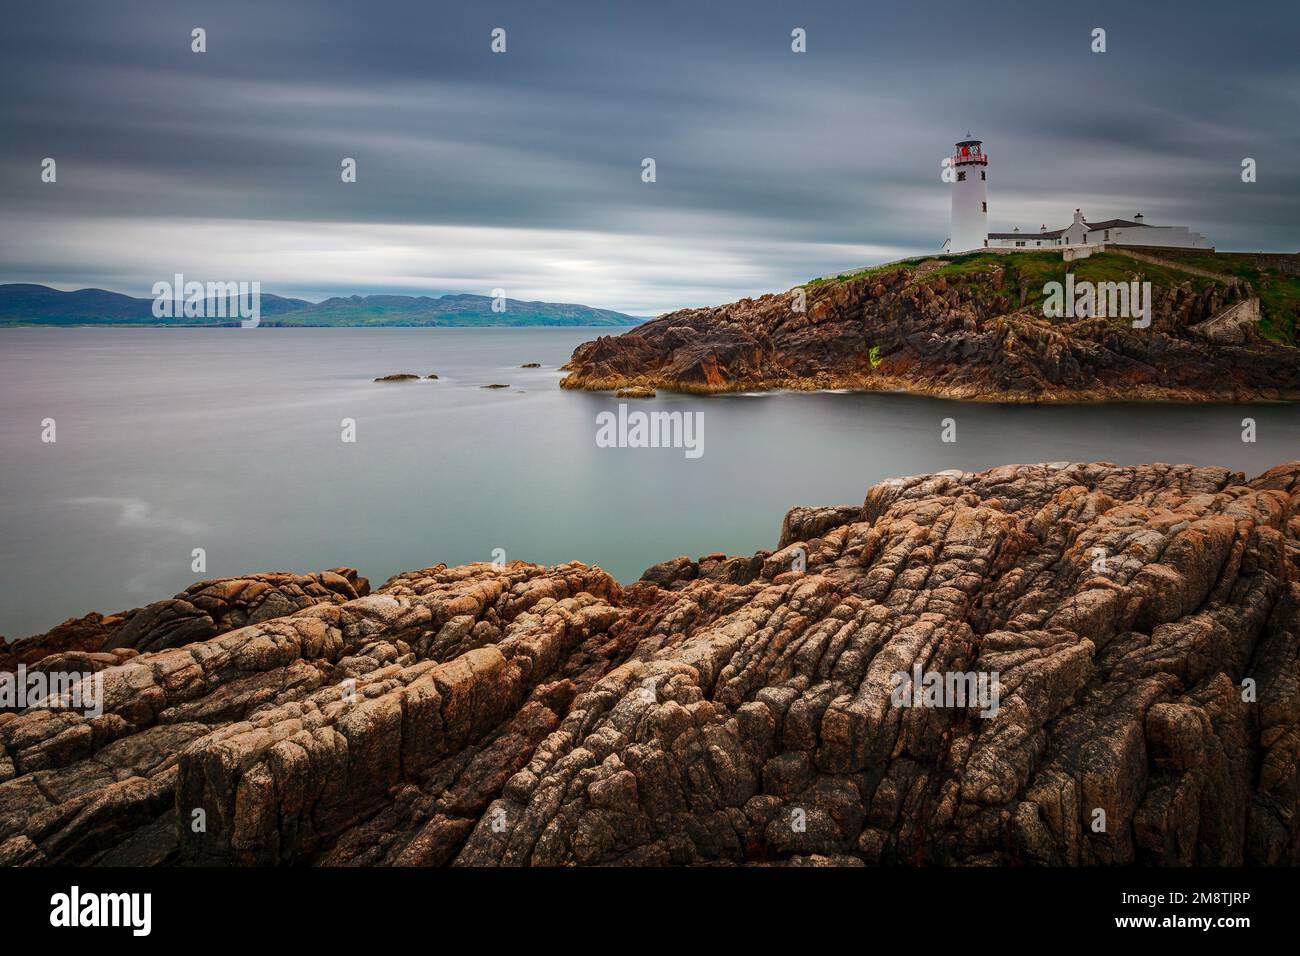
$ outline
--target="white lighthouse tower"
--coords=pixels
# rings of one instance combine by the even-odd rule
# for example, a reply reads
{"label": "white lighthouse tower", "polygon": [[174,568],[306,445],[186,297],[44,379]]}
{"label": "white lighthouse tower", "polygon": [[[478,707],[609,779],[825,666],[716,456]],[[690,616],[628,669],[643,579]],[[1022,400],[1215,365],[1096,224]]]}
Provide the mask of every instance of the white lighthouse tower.
{"label": "white lighthouse tower", "polygon": [[988,246],[987,219],[986,172],[988,159],[979,140],[969,139],[956,143],[956,150],[952,160],[951,222],[949,252],[965,252]]}

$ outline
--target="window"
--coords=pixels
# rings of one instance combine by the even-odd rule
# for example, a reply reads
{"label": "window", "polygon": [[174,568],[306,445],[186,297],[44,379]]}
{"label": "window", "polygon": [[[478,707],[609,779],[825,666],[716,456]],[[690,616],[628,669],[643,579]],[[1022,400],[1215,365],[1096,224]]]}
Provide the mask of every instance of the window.
{"label": "window", "polygon": [[1026,243],[1022,241],[1018,241],[1014,244],[1018,247],[1023,247],[1027,244]]}
{"label": "window", "polygon": [[982,210],[983,212],[987,212],[987,204],[986,202],[982,202]]}
{"label": "window", "polygon": [[966,181],[966,171],[959,171],[957,174],[957,181]]}
{"label": "window", "polygon": [[1109,234],[1110,230],[1105,230],[1104,234],[1104,238],[1105,240],[1109,240]]}
{"label": "window", "polygon": [[981,170],[980,176],[981,180],[982,181],[986,180],[986,175],[984,170]]}
{"label": "window", "polygon": [[983,244],[986,248],[988,246],[988,242],[987,237],[986,239],[984,239]]}

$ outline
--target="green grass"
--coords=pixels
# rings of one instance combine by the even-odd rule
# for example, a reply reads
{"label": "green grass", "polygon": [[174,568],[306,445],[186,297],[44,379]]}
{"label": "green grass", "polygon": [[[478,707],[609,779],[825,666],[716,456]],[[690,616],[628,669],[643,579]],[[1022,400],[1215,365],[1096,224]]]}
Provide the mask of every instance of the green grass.
{"label": "green grass", "polygon": [[1248,258],[1236,256],[1230,253],[1218,255],[1205,253],[1160,253],[1172,256],[1188,266],[1243,279],[1249,282],[1260,299],[1261,307],[1260,333],[1274,341],[1293,347],[1300,346],[1300,278],[1277,270],[1259,268]]}
{"label": "green grass", "polygon": [[1224,256],[1219,256],[1209,253],[1174,253],[1162,252],[1157,254],[1164,258],[1171,258],[1190,267],[1246,279],[1253,282],[1259,271],[1247,260]]}
{"label": "green grass", "polygon": [[1261,300],[1261,318],[1259,329],[1268,338],[1295,347],[1300,346],[1300,278],[1269,270],[1253,282]]}
{"label": "green grass", "polygon": [[[885,266],[877,266],[848,275],[816,279],[805,285],[810,288],[833,283],[851,281],[915,265],[927,260],[942,259],[946,264],[922,277],[924,283],[944,276],[981,290],[993,303],[1002,298],[1001,307],[1011,312],[1020,308],[1019,291],[1022,284],[1027,288],[1026,308],[1038,308],[1044,300],[1043,286],[1050,281],[1064,282],[1067,271],[1074,274],[1076,282],[1130,282],[1135,275],[1159,288],[1185,284],[1199,294],[1217,281],[1185,271],[1174,265],[1153,264],[1128,257],[1121,252],[1097,253],[1085,259],[1064,262],[1060,250],[1012,253],[973,252],[955,256],[940,255],[922,256]],[[1209,254],[1192,254],[1178,257],[1187,266],[1248,280],[1261,300],[1260,332],[1273,341],[1296,348],[1300,342],[1300,278],[1272,270],[1259,270],[1248,260]],[[995,289],[992,280],[996,269],[1003,269],[1002,283]]]}
{"label": "green grass", "polygon": [[896,270],[917,264],[928,259],[938,258],[936,256],[919,256],[890,264],[871,267],[849,274],[815,278],[803,284],[803,288],[813,288],[825,285],[852,281]]}

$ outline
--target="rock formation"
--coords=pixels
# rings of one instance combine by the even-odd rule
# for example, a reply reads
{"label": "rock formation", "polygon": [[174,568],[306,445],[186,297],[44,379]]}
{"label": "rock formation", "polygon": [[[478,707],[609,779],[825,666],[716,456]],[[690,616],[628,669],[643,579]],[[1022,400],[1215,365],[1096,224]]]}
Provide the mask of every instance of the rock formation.
{"label": "rock formation", "polygon": [[251,624],[280,617],[322,602],[342,603],[369,593],[367,580],[348,567],[307,575],[276,572],[199,582],[171,598],[147,606],[106,616],[96,613],[63,622],[46,634],[9,645],[0,637],[0,671],[13,671],[20,662],[29,668],[55,669],[68,663],[62,659],[69,654],[90,654],[89,664],[105,666],[140,652],[182,646]]}
{"label": "rock formation", "polygon": [[1151,326],[1135,329],[1128,318],[1045,318],[1043,306],[1043,279],[1062,280],[1067,266],[1046,252],[896,266],[713,308],[687,309],[669,314],[616,336],[604,336],[578,346],[567,366],[563,387],[602,390],[641,386],[692,392],[843,388],[908,392],[961,399],[1034,402],[1169,400],[1300,400],[1300,350],[1261,337],[1256,293],[1245,280],[1226,276],[1207,280],[1198,272],[1181,273],[1112,253],[1068,265],[1075,272],[1126,281],[1153,273]]}
{"label": "rock formation", "polygon": [[[102,668],[103,714],[40,709],[0,714],[0,864],[891,864],[932,865],[1300,864],[1300,461],[1249,479],[1221,468],[1054,463],[900,478],[871,487],[862,505],[791,510],[774,552],[665,561],[628,588],[583,564],[438,567],[398,575],[373,592],[348,570],[309,576],[265,575],[199,584],[173,599],[120,617],[83,619],[6,649],[10,663],[50,653],[134,653]],[[897,698],[898,677],[915,673],[991,676],[997,703]]]}
{"label": "rock formation", "polygon": [[646,386],[630,386],[616,389],[616,397],[621,398],[653,398],[657,396],[657,392],[654,388]]}

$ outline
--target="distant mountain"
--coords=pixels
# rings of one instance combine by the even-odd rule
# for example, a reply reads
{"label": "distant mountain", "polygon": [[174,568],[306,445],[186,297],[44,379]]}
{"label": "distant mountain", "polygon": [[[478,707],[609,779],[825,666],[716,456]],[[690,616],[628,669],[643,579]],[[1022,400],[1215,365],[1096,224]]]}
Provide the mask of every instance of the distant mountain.
{"label": "distant mountain", "polygon": [[[388,295],[333,297],[319,303],[262,293],[260,297],[261,326],[352,326],[387,327],[466,326],[625,326],[639,324],[643,319],[617,312],[578,305],[506,299],[504,312],[493,311],[491,297],[466,294],[445,295],[441,297]],[[0,325],[67,325],[229,326],[238,324],[239,318],[155,318],[152,300],[92,288],[66,292],[34,284],[0,284]],[[204,315],[217,316],[219,309],[207,307]]]}
{"label": "distant mountain", "polygon": [[622,326],[638,324],[641,320],[626,314],[574,304],[563,304],[505,299],[503,312],[492,311],[492,297],[468,294],[450,294],[436,298],[425,296],[382,295],[335,297],[277,316],[273,325],[380,326]]}
{"label": "distant mountain", "polygon": [[[238,319],[199,318],[155,318],[153,314],[153,299],[133,297],[100,289],[88,289],[66,292],[35,284],[0,284],[0,325],[173,325],[180,326],[231,325],[238,324]],[[310,302],[263,293],[260,297],[260,309],[262,320],[310,306]],[[218,309],[205,305],[205,315],[216,315]]]}

